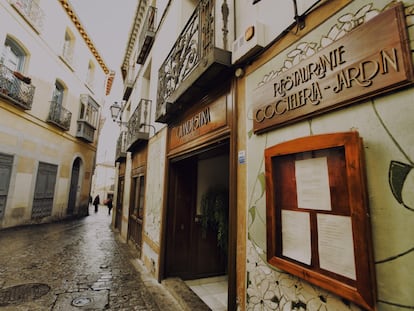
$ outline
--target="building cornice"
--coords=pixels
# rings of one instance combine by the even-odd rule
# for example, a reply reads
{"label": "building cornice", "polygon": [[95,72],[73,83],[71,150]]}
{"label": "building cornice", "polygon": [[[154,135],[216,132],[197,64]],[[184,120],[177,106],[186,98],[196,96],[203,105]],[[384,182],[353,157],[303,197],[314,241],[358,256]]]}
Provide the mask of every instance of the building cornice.
{"label": "building cornice", "polygon": [[144,14],[148,5],[148,1],[146,0],[140,0],[138,3],[136,11],[134,18],[134,21],[131,28],[127,45],[125,51],[125,53],[123,61],[121,67],[121,72],[125,73],[128,69],[131,55],[133,53],[136,42],[138,36],[138,32],[144,18]]}

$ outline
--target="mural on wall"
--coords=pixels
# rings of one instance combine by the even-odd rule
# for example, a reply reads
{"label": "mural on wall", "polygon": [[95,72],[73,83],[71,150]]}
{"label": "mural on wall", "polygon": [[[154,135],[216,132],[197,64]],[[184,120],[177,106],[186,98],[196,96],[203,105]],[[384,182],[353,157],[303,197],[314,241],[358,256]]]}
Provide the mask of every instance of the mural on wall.
{"label": "mural on wall", "polygon": [[[249,218],[248,223],[249,234],[247,244],[247,310],[278,310],[282,311],[291,310],[361,310],[358,306],[274,267],[269,266],[266,259],[265,244],[257,239],[255,231],[259,228],[266,228],[266,221],[263,209],[265,198],[265,184],[264,159],[261,160],[256,169],[256,177],[250,187],[248,211]],[[281,68],[277,70],[273,70],[264,75],[258,86],[264,84],[340,38],[356,27],[368,21],[393,4],[391,1],[390,3],[381,8],[374,7],[374,3],[365,4],[353,13],[348,12],[341,15],[327,33],[321,37],[320,42],[301,42],[288,52]],[[389,163],[388,180],[390,190],[399,207],[414,213],[414,162],[387,125],[376,107],[374,99],[371,104],[375,116],[392,143],[405,160],[392,159]],[[379,296],[378,301],[385,310],[398,310],[414,310],[414,305],[401,303]],[[401,252],[379,260],[375,261],[376,267],[414,253],[414,246]],[[405,10],[408,27],[414,27],[414,4],[410,4]],[[264,148],[268,147],[268,134],[262,134]],[[312,120],[308,120],[309,134],[312,135]],[[253,136],[253,128],[248,133],[249,141]],[[259,233],[265,237],[264,232]]]}

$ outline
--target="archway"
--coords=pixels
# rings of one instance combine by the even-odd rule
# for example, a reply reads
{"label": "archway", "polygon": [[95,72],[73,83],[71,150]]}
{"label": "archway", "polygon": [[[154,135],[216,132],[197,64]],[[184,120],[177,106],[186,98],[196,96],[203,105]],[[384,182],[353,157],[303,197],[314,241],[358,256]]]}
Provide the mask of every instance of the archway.
{"label": "archway", "polygon": [[78,156],[74,161],[72,167],[70,186],[68,202],[67,214],[69,215],[73,215],[75,209],[77,196],[77,192],[79,183],[79,179],[81,163],[81,160]]}

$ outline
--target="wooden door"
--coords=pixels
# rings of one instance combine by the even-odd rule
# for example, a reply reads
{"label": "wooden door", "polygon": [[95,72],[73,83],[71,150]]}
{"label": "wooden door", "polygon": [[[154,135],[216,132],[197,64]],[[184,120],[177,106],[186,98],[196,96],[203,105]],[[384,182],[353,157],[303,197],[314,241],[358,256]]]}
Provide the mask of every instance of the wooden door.
{"label": "wooden door", "polygon": [[68,203],[67,213],[68,215],[72,215],[74,211],[76,203],[76,201],[78,186],[80,170],[80,158],[76,158],[73,164],[71,178]]}
{"label": "wooden door", "polygon": [[53,207],[54,191],[56,182],[57,170],[57,165],[46,163],[39,163],[38,171],[37,176],[33,203],[32,210],[32,218],[40,218],[44,217],[51,216]]}
{"label": "wooden door", "polygon": [[187,159],[171,164],[169,195],[169,204],[167,214],[167,264],[166,268],[168,276],[179,276],[185,279],[189,278],[191,274],[192,237],[192,220],[194,216],[193,210],[195,198],[194,194],[196,177],[195,162],[193,159]]}
{"label": "wooden door", "polygon": [[145,177],[142,173],[141,175],[133,177],[132,181],[131,196],[131,200],[129,210],[128,239],[132,241],[136,247],[139,253],[138,257],[141,257],[142,239],[143,222],[144,214],[144,206],[145,184]]}
{"label": "wooden door", "polygon": [[121,231],[122,217],[123,194],[124,192],[124,178],[123,176],[118,178],[118,186],[117,199],[115,209],[115,228],[119,230],[120,233]]}
{"label": "wooden door", "polygon": [[197,170],[198,155],[170,164],[169,196],[168,201],[167,213],[166,262],[166,277],[178,276],[184,279],[193,279],[224,274],[226,270],[226,255],[217,245],[217,232],[210,229],[202,230],[200,215],[197,215]]}
{"label": "wooden door", "polygon": [[13,161],[13,156],[6,155],[4,154],[0,154],[0,219],[4,217],[7,198],[8,193],[12,167]]}

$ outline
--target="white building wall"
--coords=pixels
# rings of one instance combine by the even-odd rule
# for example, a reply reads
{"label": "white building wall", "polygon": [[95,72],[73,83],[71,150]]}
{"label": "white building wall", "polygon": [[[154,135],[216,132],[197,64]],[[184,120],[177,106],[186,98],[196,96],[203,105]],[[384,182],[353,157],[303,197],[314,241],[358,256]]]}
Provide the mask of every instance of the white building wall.
{"label": "white building wall", "polygon": [[[43,26],[40,33],[36,32],[22,16],[11,5],[12,1],[0,0],[0,50],[2,50],[7,34],[23,46],[28,55],[22,73],[31,78],[31,84],[36,87],[32,107],[28,110],[19,109],[6,100],[0,98],[0,152],[14,156],[14,162],[4,217],[0,221],[0,228],[13,226],[31,222],[31,211],[39,161],[58,165],[52,215],[48,220],[66,218],[72,166],[76,154],[81,158],[81,179],[76,195],[77,199],[76,207],[87,204],[97,144],[97,128],[94,143],[88,143],[76,138],[77,125],[80,109],[80,94],[89,94],[99,105],[105,97],[105,73],[63,8],[59,1],[38,1],[44,13]],[[47,122],[55,82],[58,78],[65,86],[63,106],[72,113],[69,131],[65,131]],[[68,66],[61,58],[66,28],[70,30],[75,39],[74,60],[72,66]],[[95,81],[93,90],[85,85],[89,61],[95,64]]]}

